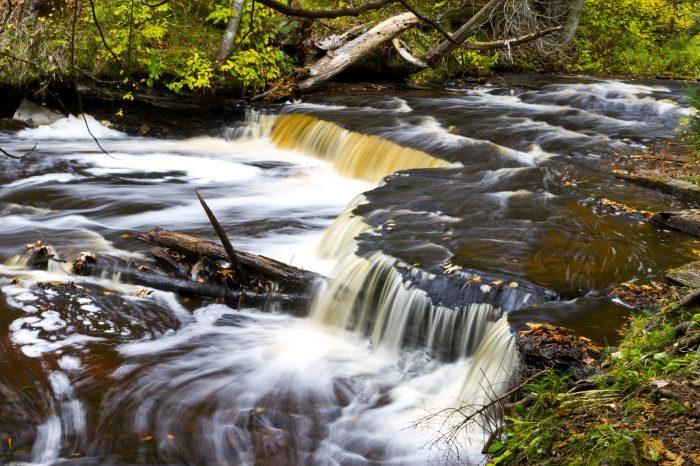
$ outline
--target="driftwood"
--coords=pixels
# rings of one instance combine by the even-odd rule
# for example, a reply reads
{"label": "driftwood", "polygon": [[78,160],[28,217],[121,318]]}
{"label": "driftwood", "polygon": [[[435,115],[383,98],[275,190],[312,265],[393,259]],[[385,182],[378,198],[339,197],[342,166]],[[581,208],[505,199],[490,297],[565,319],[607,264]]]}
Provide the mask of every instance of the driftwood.
{"label": "driftwood", "polygon": [[171,251],[165,248],[158,248],[150,253],[159,265],[179,278],[191,279],[192,275],[189,267],[181,261],[177,259]]}
{"label": "driftwood", "polygon": [[420,19],[412,13],[408,12],[389,18],[358,37],[350,41],[313,63],[308,69],[309,77],[301,81],[298,85],[299,90],[306,91],[314,88],[346,69],[358,60],[407,29],[419,23]]}
{"label": "driftwood", "polygon": [[250,287],[250,282],[247,271],[242,266],[228,236],[223,228],[218,221],[213,213],[197,190],[195,188],[194,192],[204,210],[223,246],[228,258],[237,274],[240,284],[246,287]]}
{"label": "driftwood", "polygon": [[175,278],[157,273],[145,267],[140,267],[124,260],[110,257],[103,257],[88,253],[83,253],[75,262],[72,269],[73,274],[84,276],[118,275],[120,281],[166,291],[171,291],[185,296],[202,297],[218,299],[237,307],[250,306],[262,307],[269,303],[279,303],[286,309],[302,311],[306,309],[309,299],[309,294],[297,292],[278,293],[274,292],[260,292],[241,290],[234,290],[220,284],[199,282],[187,279]]}
{"label": "driftwood", "polygon": [[[282,292],[308,292],[314,281],[326,278],[318,274],[291,266],[267,257],[241,251],[237,251],[236,255],[243,267],[247,269],[250,275],[261,275],[268,280],[276,283]],[[137,234],[137,238],[142,241],[179,252],[193,257],[227,261],[230,260],[223,246],[210,241],[175,232],[162,228],[156,228],[146,233]]]}

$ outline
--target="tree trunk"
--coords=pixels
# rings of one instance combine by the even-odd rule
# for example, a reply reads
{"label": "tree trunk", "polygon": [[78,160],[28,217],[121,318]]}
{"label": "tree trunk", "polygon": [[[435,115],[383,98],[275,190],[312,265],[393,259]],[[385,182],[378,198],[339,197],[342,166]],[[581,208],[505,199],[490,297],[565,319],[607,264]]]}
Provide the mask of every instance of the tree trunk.
{"label": "tree trunk", "polygon": [[574,0],[571,5],[568,12],[567,19],[562,36],[562,44],[566,45],[570,44],[574,36],[578,26],[580,14],[583,7],[584,0]]}
{"label": "tree trunk", "polygon": [[370,30],[335,50],[330,52],[325,56],[312,64],[309,68],[309,77],[301,81],[298,85],[298,90],[307,91],[314,88],[346,69],[355,62],[373,51],[407,29],[417,24],[421,20],[410,12],[394,16],[382,22]]}
{"label": "tree trunk", "polygon": [[73,273],[80,276],[102,276],[106,274],[119,275],[119,279],[124,282],[176,293],[185,296],[205,298],[220,299],[235,307],[248,306],[264,307],[268,303],[279,303],[286,309],[295,310],[301,313],[307,309],[311,294],[305,293],[286,293],[258,292],[242,290],[234,290],[220,284],[204,283],[186,279],[170,277],[142,268],[137,267],[122,260],[114,258],[97,256],[89,253],[83,253],[75,262],[72,269]]}
{"label": "tree trunk", "polygon": [[221,42],[217,58],[220,63],[225,61],[232,52],[234,41],[237,35],[245,2],[244,0],[233,0],[231,8],[231,16],[228,23]]}
{"label": "tree trunk", "polygon": [[434,64],[438,59],[456,48],[478,29],[483,23],[487,21],[495,10],[504,3],[505,0],[491,0],[456,31],[452,35],[453,41],[445,40],[428,50],[424,60],[428,65]]}

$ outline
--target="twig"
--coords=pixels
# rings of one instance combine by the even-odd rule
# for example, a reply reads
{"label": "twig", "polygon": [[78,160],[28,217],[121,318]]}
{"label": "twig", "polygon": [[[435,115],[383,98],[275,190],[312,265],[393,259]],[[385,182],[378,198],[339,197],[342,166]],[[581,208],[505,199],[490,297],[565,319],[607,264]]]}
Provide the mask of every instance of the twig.
{"label": "twig", "polygon": [[121,69],[124,70],[124,67],[116,54],[107,42],[101,26],[97,18],[96,10],[95,9],[94,0],[89,0],[89,2],[91,9],[92,18],[100,36],[102,42],[104,46],[112,56]]}
{"label": "twig", "polygon": [[431,19],[427,17],[414,8],[407,0],[398,0],[400,4],[404,6],[408,10],[421,20],[442,34],[447,40],[456,45],[458,43],[453,39],[452,35],[439,24]]}
{"label": "twig", "polygon": [[148,3],[147,1],[143,0],[141,0],[141,3],[146,6],[152,8],[156,8],[165,4],[169,2],[171,0],[163,0],[159,2],[153,3]]}
{"label": "twig", "polygon": [[119,159],[113,156],[108,152],[104,149],[96,137],[92,132],[89,126],[82,104],[82,99],[81,95],[76,86],[75,91],[78,98],[78,101],[80,114],[85,124],[87,130],[90,135],[96,144],[103,153],[108,156],[114,159]]}
{"label": "twig", "polygon": [[0,153],[10,158],[17,160],[21,160],[24,158],[21,156],[16,156],[9,153],[5,150],[0,147]]}
{"label": "twig", "polygon": [[207,204],[196,189],[194,191],[197,197],[219,238],[225,250],[230,261],[237,273],[241,282],[246,286],[250,285],[249,279],[247,273],[238,259],[237,255],[226,233]]}

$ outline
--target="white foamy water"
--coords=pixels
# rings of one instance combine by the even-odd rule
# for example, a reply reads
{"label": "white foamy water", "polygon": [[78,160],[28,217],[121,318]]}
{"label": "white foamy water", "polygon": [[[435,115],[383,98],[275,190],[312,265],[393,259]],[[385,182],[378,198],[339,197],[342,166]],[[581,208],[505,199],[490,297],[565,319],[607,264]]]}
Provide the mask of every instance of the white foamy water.
{"label": "white foamy water", "polygon": [[[427,413],[435,412],[461,399],[465,374],[479,371],[469,358],[443,365],[419,351],[399,352],[375,350],[366,338],[335,327],[325,327],[308,320],[244,310],[237,312],[225,306],[213,305],[194,311],[195,320],[174,334],[152,342],[137,342],[121,346],[119,350],[126,358],[124,369],[113,374],[120,389],[109,393],[105,415],[119,411],[124,404],[137,403],[139,415],[132,420],[140,434],[155,433],[160,440],[158,446],[165,457],[177,457],[182,446],[170,445],[165,439],[168,433],[178,438],[186,434],[185,426],[193,422],[202,433],[197,452],[209,461],[232,461],[251,462],[260,452],[256,449],[257,435],[245,426],[252,422],[286,427],[267,440],[282,446],[288,441],[284,430],[293,430],[301,451],[292,454],[291,462],[354,464],[373,450],[381,450],[387,464],[422,464],[430,460],[439,460],[445,452],[423,448],[433,439],[435,426],[428,422],[407,430]],[[465,437],[461,456],[477,461],[482,459],[476,448],[481,440]],[[210,406],[210,414],[194,415],[202,405]],[[216,325],[225,318],[235,319],[236,325]],[[305,451],[304,438],[316,445],[313,451]],[[319,426],[328,432],[319,439],[313,439]],[[496,381],[501,375],[495,371],[488,374]],[[225,446],[233,442],[236,446],[235,451]],[[513,367],[500,365],[502,371]],[[438,417],[434,424],[445,420]]]}

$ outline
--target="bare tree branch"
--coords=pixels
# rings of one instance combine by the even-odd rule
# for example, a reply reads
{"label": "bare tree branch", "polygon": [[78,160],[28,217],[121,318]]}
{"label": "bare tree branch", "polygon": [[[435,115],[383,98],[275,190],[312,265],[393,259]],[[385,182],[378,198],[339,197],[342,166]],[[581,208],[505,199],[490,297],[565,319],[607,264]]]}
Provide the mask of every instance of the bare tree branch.
{"label": "bare tree branch", "polygon": [[449,32],[436,22],[429,18],[425,16],[417,10],[411,6],[411,4],[406,0],[398,0],[404,7],[416,16],[422,21],[429,25],[435,29],[443,35],[447,40],[451,42],[456,43],[452,37]]}
{"label": "bare tree branch", "polygon": [[18,156],[16,156],[9,153],[5,150],[0,147],[0,153],[10,158],[17,160],[22,160],[23,158],[24,157]]}
{"label": "bare tree branch", "polygon": [[316,10],[308,10],[291,6],[276,0],[257,0],[261,3],[277,11],[286,15],[313,19],[326,18],[334,18],[348,16],[358,16],[366,12],[382,8],[399,0],[374,0],[356,7],[346,7],[334,9]]}
{"label": "bare tree branch", "polygon": [[239,281],[245,286],[250,286],[250,281],[247,273],[243,267],[225,231],[222,227],[209,207],[196,189],[194,191],[197,197],[220,240],[233,267],[238,275]]}
{"label": "bare tree branch", "polygon": [[563,25],[551,28],[532,33],[521,37],[501,40],[496,41],[482,42],[475,41],[462,44],[462,48],[483,50],[505,48],[521,44],[532,41],[553,33],[564,29]]}
{"label": "bare tree branch", "polygon": [[96,27],[100,36],[102,42],[104,46],[112,56],[121,69],[124,70],[124,66],[122,65],[121,61],[113,50],[107,42],[101,26],[97,18],[95,7],[94,0],[89,0],[93,20]]}
{"label": "bare tree branch", "polygon": [[493,12],[505,2],[505,0],[491,0],[456,31],[452,35],[452,41],[446,40],[431,48],[425,55],[425,62],[430,65],[462,43],[482,25],[489,19]]}
{"label": "bare tree branch", "polygon": [[411,52],[406,48],[404,43],[399,38],[395,38],[392,40],[392,44],[401,57],[405,60],[411,64],[420,68],[427,68],[428,66],[425,62],[411,54]]}

